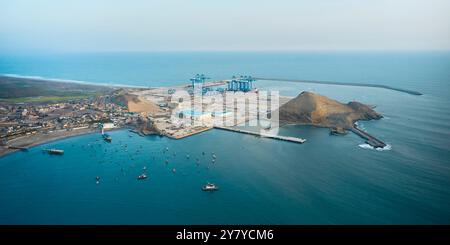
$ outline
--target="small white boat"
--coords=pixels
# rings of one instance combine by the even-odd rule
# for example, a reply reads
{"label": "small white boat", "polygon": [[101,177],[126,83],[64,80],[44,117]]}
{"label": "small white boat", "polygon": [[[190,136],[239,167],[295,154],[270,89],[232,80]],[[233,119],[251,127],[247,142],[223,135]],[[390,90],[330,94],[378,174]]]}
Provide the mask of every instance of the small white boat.
{"label": "small white boat", "polygon": [[212,183],[208,183],[202,187],[202,191],[214,191],[219,190],[219,187]]}
{"label": "small white boat", "polygon": [[139,180],[143,180],[147,178],[147,175],[146,174],[142,174],[138,176],[137,179]]}

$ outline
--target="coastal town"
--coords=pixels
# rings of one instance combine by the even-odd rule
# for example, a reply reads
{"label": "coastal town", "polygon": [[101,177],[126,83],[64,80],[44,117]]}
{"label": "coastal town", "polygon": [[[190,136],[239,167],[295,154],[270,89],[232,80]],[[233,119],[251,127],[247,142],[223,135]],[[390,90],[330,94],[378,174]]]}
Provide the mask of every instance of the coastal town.
{"label": "coastal town", "polygon": [[0,105],[0,112],[1,140],[8,141],[18,137],[29,135],[44,133],[51,133],[55,131],[62,130],[70,131],[91,128],[98,128],[100,123],[111,122],[118,126],[122,126],[130,123],[136,121],[136,116],[117,104],[109,102],[109,96],[101,96],[97,98],[92,98],[75,101],[67,101],[51,103],[35,104],[12,104]]}
{"label": "coastal town", "polygon": [[119,128],[136,123],[139,116],[135,113],[131,113],[124,107],[112,102],[110,95],[104,95],[96,97],[69,101],[46,102],[40,103],[9,104],[0,103],[0,138],[4,154],[19,149],[25,149],[30,146],[56,139],[98,131],[103,127],[108,129]]}

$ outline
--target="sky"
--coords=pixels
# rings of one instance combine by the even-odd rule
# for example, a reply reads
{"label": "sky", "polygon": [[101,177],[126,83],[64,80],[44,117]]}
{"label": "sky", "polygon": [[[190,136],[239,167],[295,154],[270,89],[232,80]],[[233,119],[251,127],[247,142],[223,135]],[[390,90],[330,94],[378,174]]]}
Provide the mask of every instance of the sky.
{"label": "sky", "polygon": [[450,50],[450,0],[444,0],[258,0],[122,0],[0,0],[0,53],[41,52],[96,52],[119,51],[185,51],[208,50],[399,50]]}

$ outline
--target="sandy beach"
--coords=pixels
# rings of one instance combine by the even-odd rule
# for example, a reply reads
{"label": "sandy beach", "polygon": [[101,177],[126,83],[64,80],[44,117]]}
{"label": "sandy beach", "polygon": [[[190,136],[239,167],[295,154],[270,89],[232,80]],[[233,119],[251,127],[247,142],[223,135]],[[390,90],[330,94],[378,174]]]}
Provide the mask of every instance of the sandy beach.
{"label": "sandy beach", "polygon": [[[40,134],[20,137],[12,140],[8,142],[8,145],[18,147],[24,147],[28,148],[50,142],[67,138],[87,134],[94,133],[98,132],[98,129],[90,128],[82,129],[67,131],[56,131],[51,133],[45,134]],[[0,146],[0,158],[6,155],[21,150],[19,149],[10,149],[5,146]]]}

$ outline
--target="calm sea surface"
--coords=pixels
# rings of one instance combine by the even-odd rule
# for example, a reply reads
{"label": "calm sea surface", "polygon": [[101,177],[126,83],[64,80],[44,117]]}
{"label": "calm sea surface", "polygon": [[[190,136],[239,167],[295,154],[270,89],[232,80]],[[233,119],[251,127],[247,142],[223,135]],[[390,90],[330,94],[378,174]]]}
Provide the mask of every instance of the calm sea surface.
{"label": "calm sea surface", "polygon": [[[424,96],[415,96],[382,89],[293,83],[272,81],[259,81],[254,84],[261,89],[278,90],[283,95],[294,96],[304,90],[316,92],[344,102],[355,100],[377,106],[376,110],[386,117],[378,121],[360,122],[361,127],[390,145],[385,150],[379,151],[366,147],[362,139],[351,133],[345,136],[329,136],[327,129],[304,126],[289,126],[282,129],[280,134],[307,138],[307,143],[301,145],[217,130],[213,130],[181,140],[174,140],[157,136],[140,137],[125,130],[111,132],[113,143],[103,142],[99,134],[80,136],[50,143],[0,158],[0,224],[287,224],[450,224],[450,53],[403,52],[391,53],[336,52],[332,53],[211,53],[110,53],[43,56],[0,56],[0,73],[94,82],[148,86],[162,86],[186,83],[195,73],[204,73],[215,79],[228,78],[236,74],[247,74],[255,76],[350,82],[366,82],[383,84],[420,91]],[[50,147],[65,149],[64,157],[43,154],[41,150]],[[199,189],[208,181],[220,186],[219,192],[205,193]],[[143,172],[144,165],[150,178],[139,182],[136,177]],[[216,162],[212,164],[212,151],[218,156]],[[100,184],[95,184],[95,176],[101,176]],[[167,146],[170,151],[162,153]]]}

